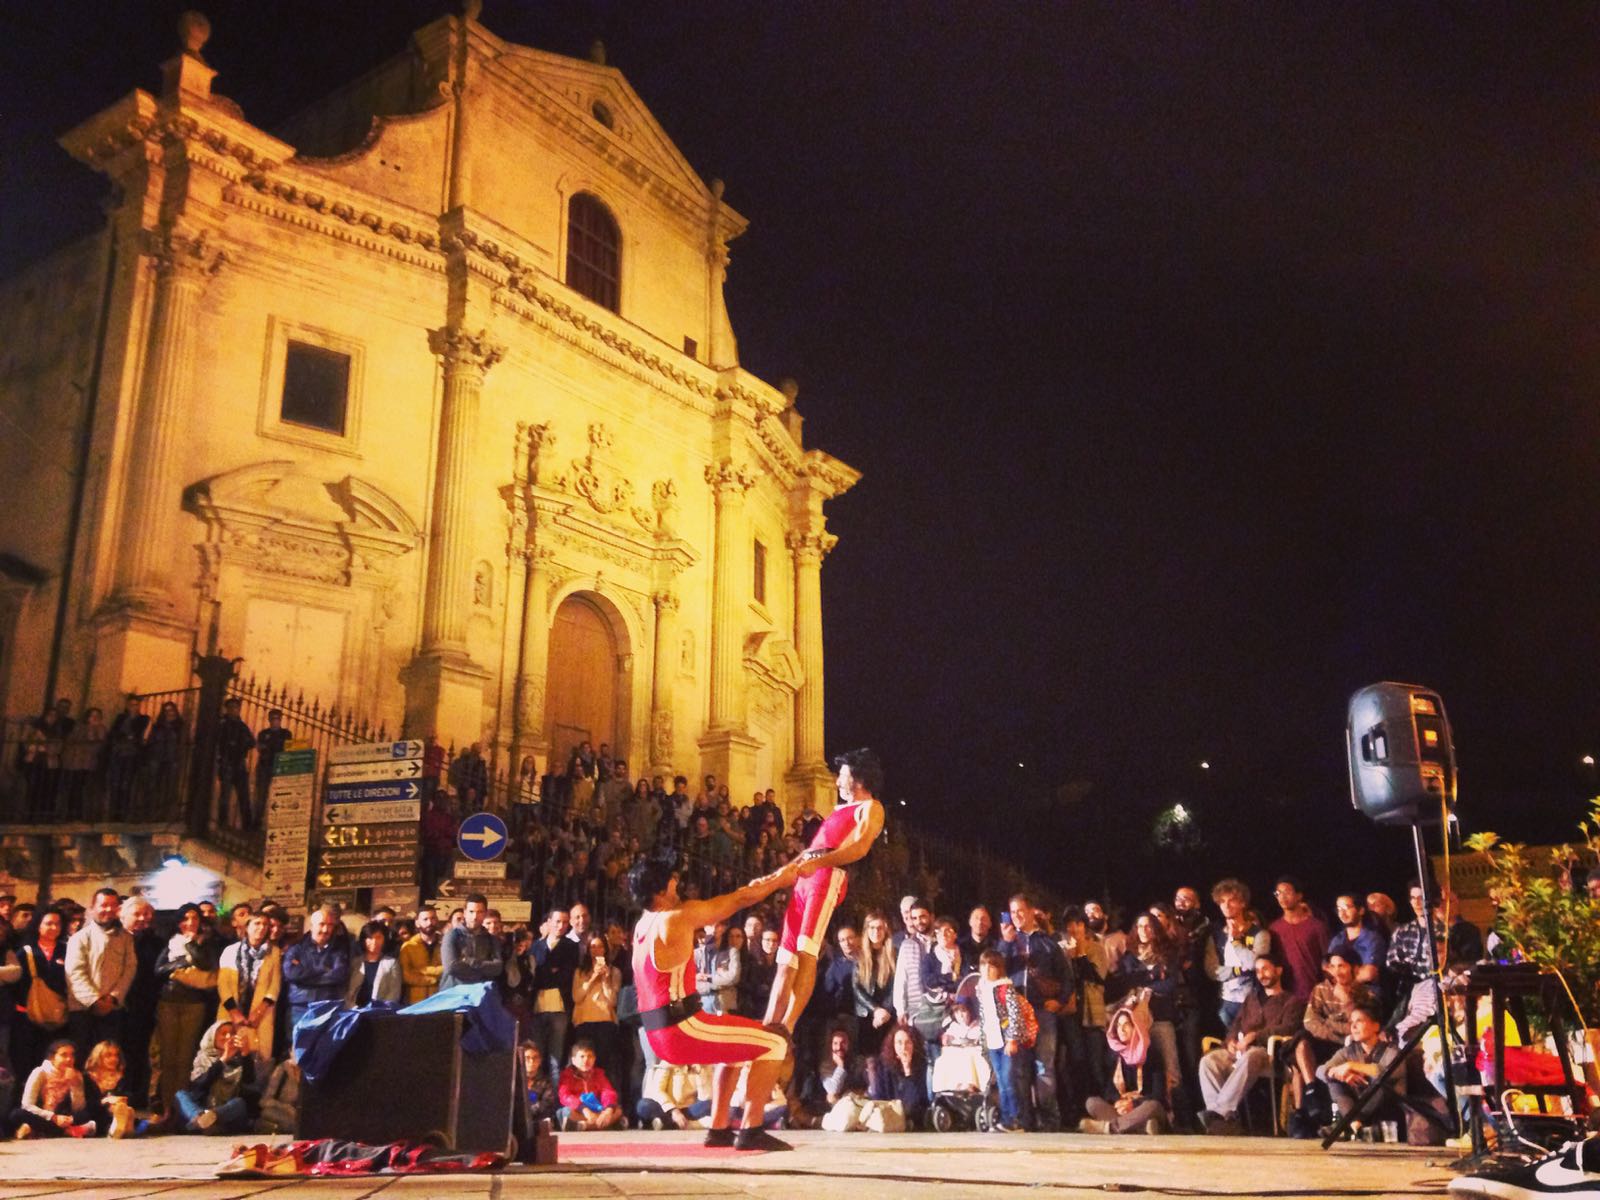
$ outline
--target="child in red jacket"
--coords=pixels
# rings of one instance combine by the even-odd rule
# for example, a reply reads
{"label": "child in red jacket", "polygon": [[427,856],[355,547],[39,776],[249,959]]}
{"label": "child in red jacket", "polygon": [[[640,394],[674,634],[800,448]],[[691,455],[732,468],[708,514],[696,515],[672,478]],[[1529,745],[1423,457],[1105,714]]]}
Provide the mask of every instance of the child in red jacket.
{"label": "child in red jacket", "polygon": [[618,1094],[603,1071],[597,1066],[594,1045],[586,1039],[580,1039],[573,1046],[569,1066],[562,1071],[558,1087],[558,1098],[565,1115],[565,1130],[596,1130],[617,1127],[622,1124],[622,1113]]}

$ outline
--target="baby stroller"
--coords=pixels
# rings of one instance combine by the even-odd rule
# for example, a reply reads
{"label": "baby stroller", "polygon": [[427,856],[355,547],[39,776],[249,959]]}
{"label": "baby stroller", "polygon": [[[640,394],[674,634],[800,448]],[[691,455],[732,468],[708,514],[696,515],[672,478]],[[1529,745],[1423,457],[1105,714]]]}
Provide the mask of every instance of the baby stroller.
{"label": "baby stroller", "polygon": [[[930,1129],[942,1133],[972,1129],[987,1133],[998,1124],[999,1113],[997,1093],[979,1032],[973,1044],[944,1046],[932,1068],[932,1096],[928,1117]],[[953,1028],[959,1023],[954,1013],[963,1008],[971,1018],[971,1027],[977,1028],[979,1011],[977,995],[979,975],[971,973],[962,978],[947,1003]]]}

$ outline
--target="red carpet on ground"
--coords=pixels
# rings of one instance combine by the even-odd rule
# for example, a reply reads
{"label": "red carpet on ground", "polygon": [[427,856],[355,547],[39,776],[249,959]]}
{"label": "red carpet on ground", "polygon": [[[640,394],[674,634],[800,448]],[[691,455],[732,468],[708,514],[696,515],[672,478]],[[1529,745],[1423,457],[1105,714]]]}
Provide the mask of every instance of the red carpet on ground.
{"label": "red carpet on ground", "polygon": [[[640,1149],[637,1145],[630,1147],[624,1140],[577,1144],[561,1138],[558,1143],[558,1161],[567,1161],[636,1155]],[[746,1158],[753,1157],[728,1147],[706,1147],[697,1141],[667,1143],[651,1142],[648,1149],[650,1158],[703,1158],[722,1159],[736,1156]]]}

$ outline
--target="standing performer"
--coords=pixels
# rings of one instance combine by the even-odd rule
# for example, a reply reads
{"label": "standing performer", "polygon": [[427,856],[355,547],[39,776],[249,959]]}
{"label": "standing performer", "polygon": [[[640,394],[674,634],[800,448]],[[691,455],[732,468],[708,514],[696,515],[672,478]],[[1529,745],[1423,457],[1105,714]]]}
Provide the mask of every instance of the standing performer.
{"label": "standing performer", "polygon": [[[789,1145],[761,1128],[765,1109],[790,1044],[785,1029],[735,1015],[701,1013],[692,980],[685,986],[686,969],[691,964],[696,930],[722,921],[794,881],[806,867],[796,861],[727,895],[701,900],[683,900],[678,895],[679,873],[666,861],[645,858],[629,872],[629,886],[635,901],[645,909],[635,929],[632,961],[641,1022],[652,1049],[665,1062],[677,1065],[714,1064],[711,1124],[704,1141],[707,1147],[732,1147],[739,1150],[788,1150]],[[731,1095],[741,1067],[749,1063],[741,1130],[735,1135],[730,1122]]]}
{"label": "standing performer", "polygon": [[883,786],[883,768],[875,752],[864,748],[847,753],[836,760],[838,801],[832,813],[825,819],[800,860],[802,877],[796,884],[786,909],[766,1020],[793,1031],[813,992],[817,967],[817,955],[826,938],[832,915],[847,890],[846,866],[865,857],[884,825],[884,810],[877,797]]}

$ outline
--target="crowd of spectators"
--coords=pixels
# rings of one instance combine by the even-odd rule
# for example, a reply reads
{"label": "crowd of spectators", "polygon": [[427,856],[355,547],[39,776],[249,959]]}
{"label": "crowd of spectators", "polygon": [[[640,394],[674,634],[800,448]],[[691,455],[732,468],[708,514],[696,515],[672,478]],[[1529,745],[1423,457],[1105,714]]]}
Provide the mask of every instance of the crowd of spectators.
{"label": "crowd of spectators", "polygon": [[[1096,1133],[1237,1132],[1254,1084],[1277,1067],[1291,1083],[1299,1130],[1310,1134],[1353,1106],[1363,1085],[1433,1013],[1426,938],[1454,968],[1483,956],[1483,938],[1465,921],[1423,920],[1421,888],[1410,888],[1411,919],[1400,922],[1387,895],[1339,895],[1327,920],[1286,877],[1274,889],[1277,917],[1264,919],[1243,882],[1225,878],[1210,890],[1211,912],[1192,887],[1118,922],[1095,900],[1050,914],[1019,893],[1004,906],[939,917],[925,899],[906,895],[894,916],[877,909],[837,917],[770,1118],[788,1126],[849,1130],[971,1126],[979,1109],[991,1108],[994,1128],[1010,1131],[1073,1128]],[[455,910],[379,911],[359,917],[325,905],[301,922],[271,901],[237,904],[224,914],[201,902],[158,916],[145,898],[101,888],[84,907],[64,898],[40,908],[0,896],[0,1112],[14,1136],[131,1136],[149,1132],[231,1133],[293,1129],[300,1077],[288,1050],[292,1025],[315,1001],[413,1003],[454,984],[491,982],[517,1021],[531,1104],[571,1129],[690,1128],[709,1111],[710,1072],[657,1062],[639,1033],[627,924],[599,916],[583,899],[554,901],[528,923],[507,923],[486,897],[472,894]],[[703,933],[693,956],[694,985],[703,1009],[765,1017],[783,896]],[[1403,1073],[1356,1116],[1368,1124],[1397,1116]],[[1442,1089],[1440,1063],[1428,1075]]]}

